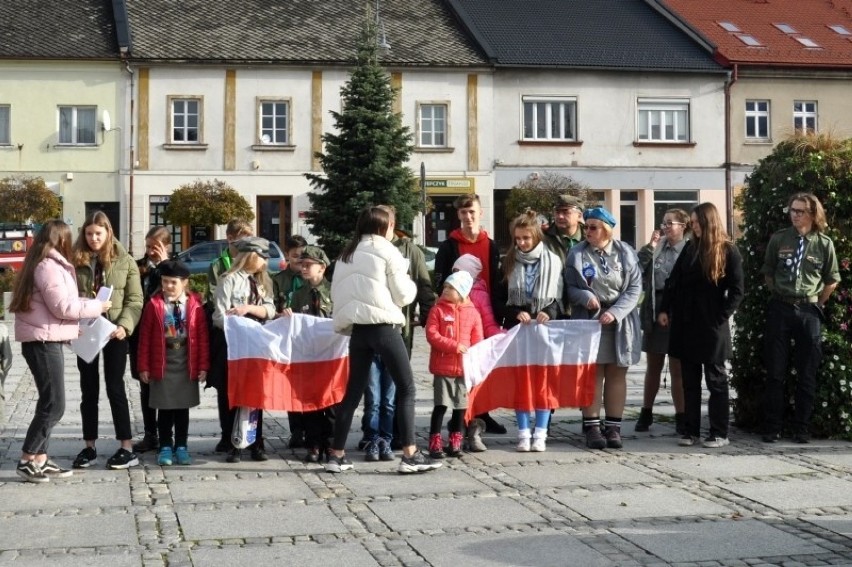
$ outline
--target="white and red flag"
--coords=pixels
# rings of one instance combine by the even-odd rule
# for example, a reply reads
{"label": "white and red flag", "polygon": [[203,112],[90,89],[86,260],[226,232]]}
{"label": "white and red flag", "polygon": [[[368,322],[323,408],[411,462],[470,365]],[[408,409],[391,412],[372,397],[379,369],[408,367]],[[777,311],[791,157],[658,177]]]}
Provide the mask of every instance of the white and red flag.
{"label": "white and red flag", "polygon": [[601,328],[598,321],[559,320],[541,324],[533,322],[527,325],[519,324],[506,333],[494,336],[471,347],[463,357],[465,379],[468,390],[468,405],[465,418],[467,422],[476,415],[498,408],[506,408],[522,410],[551,409],[562,407],[585,407],[593,401],[596,378],[596,360],[600,342]]}
{"label": "white and red flag", "polygon": [[245,317],[229,316],[225,318],[225,333],[228,347],[228,394],[230,407],[245,406],[270,410],[282,410],[298,412],[313,411],[331,406],[341,401],[345,392],[348,379],[348,357],[349,337],[335,333],[331,319],[294,314],[289,317],[282,317],[263,325]]}

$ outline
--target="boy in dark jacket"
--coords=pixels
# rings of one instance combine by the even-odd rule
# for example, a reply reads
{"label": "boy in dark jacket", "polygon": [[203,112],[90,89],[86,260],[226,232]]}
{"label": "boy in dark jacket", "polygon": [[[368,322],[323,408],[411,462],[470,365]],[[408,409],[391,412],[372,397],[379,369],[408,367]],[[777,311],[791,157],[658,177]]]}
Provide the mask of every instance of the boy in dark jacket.
{"label": "boy in dark jacket", "polygon": [[[303,285],[290,296],[290,305],[281,312],[283,316],[289,316],[295,313],[318,317],[331,318],[333,306],[330,293],[331,286],[324,274],[330,262],[323,249],[315,246],[306,246],[300,257],[300,268]],[[330,445],[330,439],[333,433],[334,415],[333,407],[299,414],[304,427],[305,445],[309,450],[305,458],[305,463],[318,463]]]}

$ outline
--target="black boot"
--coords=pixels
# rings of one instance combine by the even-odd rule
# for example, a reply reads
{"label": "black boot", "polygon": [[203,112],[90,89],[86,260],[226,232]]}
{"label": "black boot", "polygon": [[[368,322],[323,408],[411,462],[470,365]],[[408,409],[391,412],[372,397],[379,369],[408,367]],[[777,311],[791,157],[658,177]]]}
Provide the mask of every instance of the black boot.
{"label": "black boot", "polygon": [[640,415],[634,427],[634,431],[639,432],[645,432],[649,431],[649,428],[653,422],[653,415],[652,408],[646,408],[644,406],[641,410]]}
{"label": "black boot", "polygon": [[486,413],[475,416],[480,419],[481,419],[485,422],[486,432],[496,434],[506,434],[507,432],[506,427],[499,423],[487,413]]}
{"label": "black boot", "polygon": [[149,451],[158,451],[159,447],[159,441],[157,433],[145,433],[143,439],[133,445],[133,451],[137,453],[143,453]]}

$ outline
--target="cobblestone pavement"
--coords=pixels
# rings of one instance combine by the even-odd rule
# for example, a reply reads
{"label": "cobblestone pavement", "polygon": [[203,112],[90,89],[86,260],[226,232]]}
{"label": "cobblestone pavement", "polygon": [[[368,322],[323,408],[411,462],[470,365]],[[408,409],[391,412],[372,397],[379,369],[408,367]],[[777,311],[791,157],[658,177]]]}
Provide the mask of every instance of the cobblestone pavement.
{"label": "cobblestone pavement", "polygon": [[[360,437],[356,430],[349,437],[356,470],[336,476],[301,462],[302,450],[289,451],[286,414],[273,412],[264,422],[270,461],[228,464],[213,449],[219,435],[214,390],[204,391],[202,405],[191,412],[190,447],[195,463],[187,467],[158,467],[152,453],[141,455],[141,465],[125,471],[107,471],[104,460],[117,449],[103,394],[98,463],[92,468],[42,486],[19,482],[13,468],[35,405],[36,393],[17,344],[15,365],[6,383],[8,423],[0,438],[0,565],[77,565],[93,563],[115,566],[260,565],[345,564],[349,567],[381,565],[632,566],[852,565],[852,443],[819,441],[803,446],[790,443],[762,444],[757,437],[732,430],[732,444],[724,449],[678,448],[667,391],[660,394],[659,419],[649,433],[635,434],[632,426],[640,405],[643,364],[630,371],[624,450],[589,451],[583,446],[577,410],[557,411],[546,453],[515,453],[514,415],[504,409],[493,414],[510,429],[507,435],[486,435],[489,451],[446,461],[442,470],[420,476],[397,475],[395,463],[364,463],[354,446]],[[68,403],[65,417],[55,431],[50,455],[66,467],[82,447],[76,359],[66,356]],[[431,389],[426,346],[422,333],[417,336],[413,363],[418,384],[417,425],[420,445],[425,447],[431,405]],[[141,430],[138,387],[128,376],[127,387],[136,431]]]}

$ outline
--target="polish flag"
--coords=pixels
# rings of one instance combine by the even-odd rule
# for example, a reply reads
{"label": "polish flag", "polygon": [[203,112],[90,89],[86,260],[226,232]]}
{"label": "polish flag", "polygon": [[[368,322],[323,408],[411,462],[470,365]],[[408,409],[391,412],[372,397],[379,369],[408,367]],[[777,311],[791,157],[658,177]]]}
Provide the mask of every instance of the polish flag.
{"label": "polish flag", "polygon": [[269,410],[282,410],[298,412],[312,411],[332,406],[342,400],[348,380],[348,357],[349,337],[334,333],[332,320],[299,314],[282,317],[263,325],[246,317],[230,316],[225,317],[225,330],[228,352],[228,394],[231,407],[244,406]]}
{"label": "polish flag", "polygon": [[600,323],[596,321],[559,320],[541,324],[535,322],[517,325],[506,333],[497,335],[472,346],[463,356],[465,379],[468,392],[468,405],[465,418],[468,422],[476,415],[498,408],[525,410],[588,406],[593,401],[596,379],[596,360],[600,342],[601,330]]}

